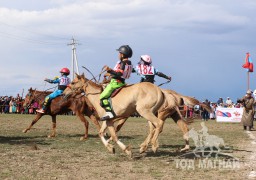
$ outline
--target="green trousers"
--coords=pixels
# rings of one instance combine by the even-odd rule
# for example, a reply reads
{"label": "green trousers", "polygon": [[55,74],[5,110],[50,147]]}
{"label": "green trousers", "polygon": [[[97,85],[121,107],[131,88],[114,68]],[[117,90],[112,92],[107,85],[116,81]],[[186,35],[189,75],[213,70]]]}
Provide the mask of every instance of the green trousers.
{"label": "green trousers", "polygon": [[107,111],[112,111],[112,108],[108,99],[109,99],[111,95],[114,90],[125,85],[125,83],[119,82],[119,81],[115,79],[111,79],[110,83],[107,86],[104,90],[100,95],[101,106]]}

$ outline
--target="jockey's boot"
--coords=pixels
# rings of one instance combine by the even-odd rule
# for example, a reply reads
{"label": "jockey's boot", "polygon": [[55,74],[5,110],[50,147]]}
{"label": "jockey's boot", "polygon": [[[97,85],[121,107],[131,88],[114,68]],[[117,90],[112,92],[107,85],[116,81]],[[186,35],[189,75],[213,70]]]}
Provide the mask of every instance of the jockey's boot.
{"label": "jockey's boot", "polygon": [[102,121],[108,120],[114,118],[114,116],[112,112],[107,111],[105,115],[99,119]]}
{"label": "jockey's boot", "polygon": [[115,114],[112,109],[111,104],[108,99],[103,99],[102,98],[101,103],[100,105],[105,109],[106,113],[103,117],[100,118],[101,121],[103,121],[114,118],[115,116]]}
{"label": "jockey's boot", "polygon": [[36,112],[43,114],[45,113],[45,111],[42,107],[41,109],[37,109]]}

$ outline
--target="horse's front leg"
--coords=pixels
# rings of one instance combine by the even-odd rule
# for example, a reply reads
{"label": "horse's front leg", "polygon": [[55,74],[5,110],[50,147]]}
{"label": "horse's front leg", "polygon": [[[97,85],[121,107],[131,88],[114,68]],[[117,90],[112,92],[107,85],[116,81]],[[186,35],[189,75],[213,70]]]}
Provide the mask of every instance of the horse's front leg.
{"label": "horse's front leg", "polygon": [[128,155],[130,156],[128,157],[132,157],[132,154],[130,146],[127,146],[124,144],[119,140],[114,127],[114,121],[112,120],[107,120],[106,124],[107,124],[108,129],[111,135],[113,141],[118,144],[119,147]]}
{"label": "horse's front leg", "polygon": [[35,123],[44,115],[40,113],[38,113],[35,118],[31,123],[29,127],[23,130],[24,134],[25,133],[30,130]]}
{"label": "horse's front leg", "polygon": [[48,138],[51,138],[56,136],[56,115],[52,115],[52,132],[49,136],[48,134]]}
{"label": "horse's front leg", "polygon": [[102,124],[101,128],[99,132],[99,136],[101,140],[104,145],[110,152],[114,154],[115,153],[115,149],[114,149],[113,145],[109,144],[110,139],[108,140],[106,140],[104,136],[105,130],[107,129],[107,125],[105,120]]}
{"label": "horse's front leg", "polygon": [[85,128],[85,132],[84,136],[81,137],[80,140],[84,140],[88,138],[88,133],[89,123],[84,116],[84,115],[79,112],[76,112],[77,117],[79,117],[79,118],[84,124]]}

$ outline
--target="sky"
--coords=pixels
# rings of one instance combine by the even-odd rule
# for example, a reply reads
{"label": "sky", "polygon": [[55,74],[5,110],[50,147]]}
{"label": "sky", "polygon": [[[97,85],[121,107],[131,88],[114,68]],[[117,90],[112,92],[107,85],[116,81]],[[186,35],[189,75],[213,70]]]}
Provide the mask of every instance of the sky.
{"label": "sky", "polygon": [[[256,63],[256,42],[255,38],[256,20],[256,0],[139,0],[43,0],[0,0],[0,78],[1,82],[0,95],[11,95],[16,96],[17,93],[25,95],[30,87],[44,90],[56,86],[44,82],[44,78],[53,78],[58,75],[61,68],[66,67],[71,68],[72,56],[72,48],[69,44],[73,38],[77,41],[76,54],[80,73],[84,72],[86,76],[91,77],[81,66],[84,66],[91,70],[94,75],[98,75],[105,64],[113,68],[118,59],[117,49],[122,45],[129,45],[133,50],[132,64],[136,65],[142,55],[147,54],[151,56],[155,68],[172,78],[171,82],[160,87],[167,89],[171,89],[188,96],[193,96],[202,101],[206,99],[216,102],[220,96],[225,100],[228,96],[234,101],[246,94],[248,75],[246,69],[242,68],[246,53],[250,52],[252,61]],[[249,74],[250,84],[250,89],[256,89],[256,72]],[[140,79],[139,75],[133,74],[127,83],[137,83]],[[167,81],[156,76],[156,85]]]}

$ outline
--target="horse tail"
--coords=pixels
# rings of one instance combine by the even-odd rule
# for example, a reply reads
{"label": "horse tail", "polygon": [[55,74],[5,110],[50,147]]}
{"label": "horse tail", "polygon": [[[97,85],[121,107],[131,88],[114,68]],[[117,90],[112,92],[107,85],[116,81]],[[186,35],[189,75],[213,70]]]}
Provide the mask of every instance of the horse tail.
{"label": "horse tail", "polygon": [[210,105],[204,103],[200,103],[199,105],[208,112],[211,113],[212,111],[211,107],[210,106]]}

